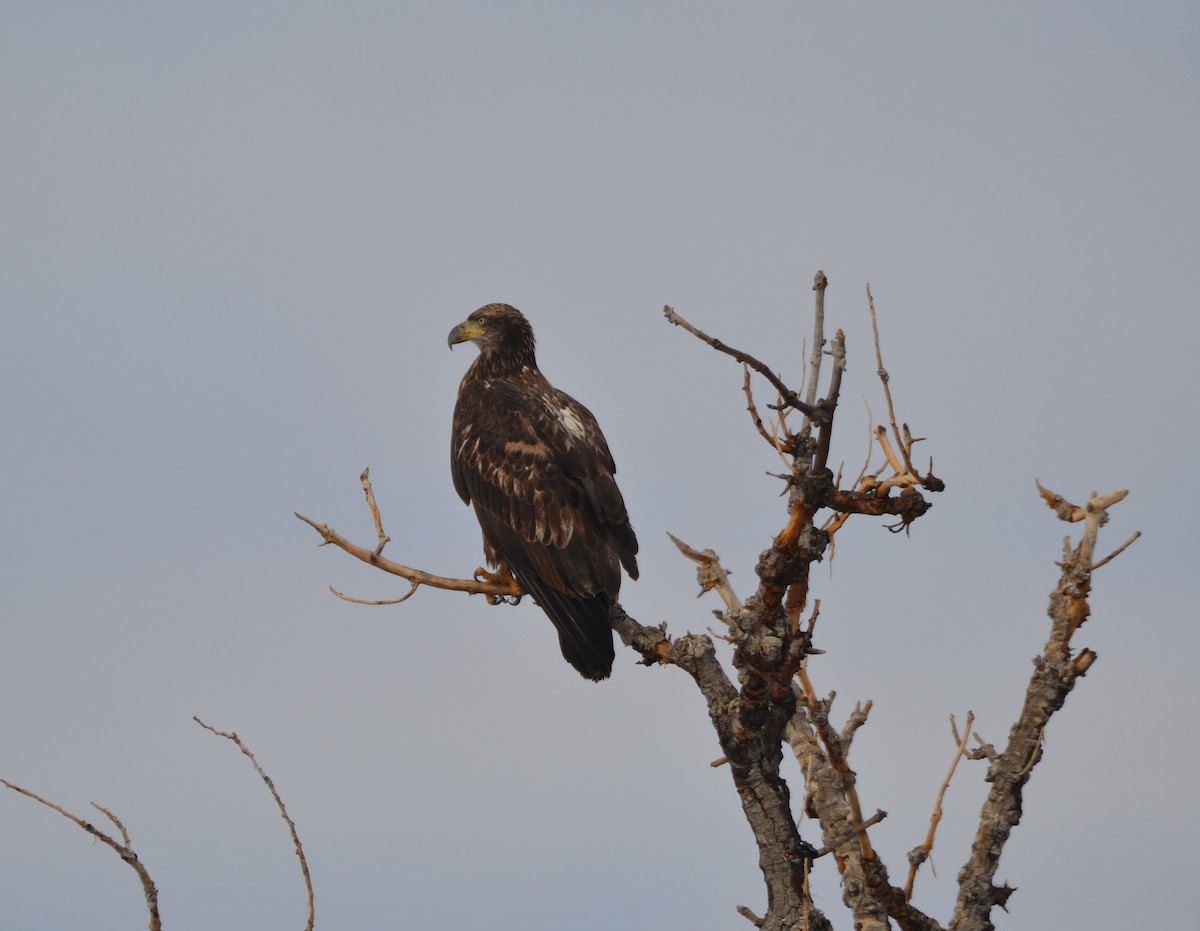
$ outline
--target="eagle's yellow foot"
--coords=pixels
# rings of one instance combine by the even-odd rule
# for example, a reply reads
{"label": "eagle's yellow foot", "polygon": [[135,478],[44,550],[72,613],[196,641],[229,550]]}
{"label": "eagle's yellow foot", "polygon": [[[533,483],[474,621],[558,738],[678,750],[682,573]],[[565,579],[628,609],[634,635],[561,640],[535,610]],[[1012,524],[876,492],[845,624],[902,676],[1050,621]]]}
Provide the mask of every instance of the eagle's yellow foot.
{"label": "eagle's yellow foot", "polygon": [[489,594],[485,596],[489,604],[511,603],[515,605],[521,596],[520,586],[507,565],[502,565],[497,572],[492,572],[482,567],[476,567],[473,578],[477,581],[484,581],[495,584],[504,585],[514,589],[514,595],[495,595]]}

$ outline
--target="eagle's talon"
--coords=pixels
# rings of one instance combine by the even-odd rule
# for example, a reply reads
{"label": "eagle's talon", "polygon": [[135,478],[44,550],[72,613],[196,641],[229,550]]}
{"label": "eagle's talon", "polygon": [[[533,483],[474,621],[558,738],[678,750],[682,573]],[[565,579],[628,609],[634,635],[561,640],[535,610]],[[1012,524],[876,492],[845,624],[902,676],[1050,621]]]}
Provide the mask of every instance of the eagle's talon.
{"label": "eagle's talon", "polygon": [[[475,581],[508,586],[519,586],[515,578],[507,566],[503,566],[496,572],[492,572],[482,567],[476,567],[474,574]],[[505,604],[518,604],[522,595],[518,594],[513,595],[507,594],[488,594],[484,596],[489,605]]]}
{"label": "eagle's talon", "polygon": [[474,571],[474,577],[475,581],[481,581],[504,586],[511,587],[518,585],[516,579],[507,565],[502,565],[497,572],[492,572],[482,567],[477,567]]}

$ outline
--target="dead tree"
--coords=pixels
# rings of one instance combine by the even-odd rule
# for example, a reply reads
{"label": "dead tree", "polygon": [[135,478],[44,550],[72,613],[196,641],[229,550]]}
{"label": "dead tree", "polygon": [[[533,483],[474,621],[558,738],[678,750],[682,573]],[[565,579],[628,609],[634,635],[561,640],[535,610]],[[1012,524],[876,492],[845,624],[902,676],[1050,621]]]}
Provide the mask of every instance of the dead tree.
{"label": "dead tree", "polygon": [[[821,604],[809,598],[810,568],[826,556],[837,532],[853,515],[889,519],[888,529],[905,532],[932,507],[926,495],[945,490],[930,461],[923,472],[914,462],[915,438],[905,423],[898,424],[875,329],[875,351],[889,422],[873,432],[883,464],[845,483],[828,466],[847,349],[842,330],[827,340],[824,328],[825,275],[818,271],[813,287],[816,296],[814,330],[803,384],[792,388],[759,359],[701,331],[668,306],[665,319],[744,366],[744,393],[755,430],[782,460],[785,509],[771,546],[758,556],[756,589],[743,600],[735,593],[717,555],[672,538],[684,556],[696,563],[700,589],[717,593],[724,604],[719,616],[734,675],[730,674],[711,635],[669,636],[666,625],[645,626],[614,604],[609,617],[613,627],[644,664],[668,664],[687,672],[704,697],[715,733],[757,845],[766,889],[766,911],[761,917],[743,905],[737,910],[757,927],[773,931],[834,927],[808,894],[810,872],[829,863],[840,873],[844,903],[857,930],[882,931],[895,924],[904,931],[982,931],[993,927],[990,915],[1014,890],[994,883],[1000,853],[1021,816],[1024,787],[1043,755],[1043,729],[1097,657],[1090,649],[1074,650],[1071,639],[1087,617],[1092,572],[1117,554],[1095,561],[1096,538],[1110,508],[1127,494],[1091,495],[1081,507],[1041,488],[1045,500],[1063,520],[1084,524],[1078,543],[1065,543],[1059,582],[1050,599],[1051,634],[1036,662],[1023,707],[1004,748],[999,750],[972,733],[970,716],[960,734],[955,723],[956,754],[942,793],[962,755],[987,760],[990,787],[970,856],[959,873],[957,905],[945,926],[911,904],[913,879],[932,848],[940,810],[940,792],[925,842],[910,852],[906,883],[898,886],[870,842],[870,827],[887,816],[882,810],[864,817],[848,758],[855,733],[867,720],[872,705],[859,705],[839,728],[830,718],[832,695],[818,696],[807,674]],[[360,478],[378,535],[374,549],[354,544],[327,526],[297,514],[329,543],[378,568],[409,581],[409,592],[384,604],[403,602],[422,586],[485,594],[491,601],[522,594],[516,584],[436,576],[382,557],[387,538],[366,470]],[[791,789],[779,770],[788,750],[798,761],[805,780],[800,807],[820,828],[820,837],[802,838]],[[777,397],[765,424],[751,389],[754,374],[766,380]],[[876,312],[868,287],[867,295],[873,326]]]}

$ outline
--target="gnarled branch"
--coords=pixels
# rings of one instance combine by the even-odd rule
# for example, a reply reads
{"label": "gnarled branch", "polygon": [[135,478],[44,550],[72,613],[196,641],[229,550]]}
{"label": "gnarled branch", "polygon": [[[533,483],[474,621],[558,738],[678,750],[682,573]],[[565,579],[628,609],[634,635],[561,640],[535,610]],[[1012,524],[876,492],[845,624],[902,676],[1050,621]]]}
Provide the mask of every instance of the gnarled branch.
{"label": "gnarled branch", "polygon": [[[1104,496],[1092,495],[1085,506],[1078,507],[1039,485],[1039,492],[1061,520],[1084,523],[1084,530],[1077,545],[1064,558],[1058,585],[1050,597],[1051,634],[1042,653],[1034,659],[1034,668],[1020,713],[1011,730],[1006,748],[999,753],[981,741],[980,751],[989,758],[988,781],[992,784],[980,814],[980,825],[968,860],[958,875],[959,892],[950,926],[951,931],[992,931],[991,909],[1004,903],[1014,890],[1006,885],[996,887],[994,879],[1002,849],[1023,813],[1023,790],[1033,768],[1041,757],[1043,736],[1048,721],[1063,705],[1078,679],[1095,660],[1095,652],[1085,649],[1078,659],[1071,656],[1071,639],[1091,611],[1088,602],[1098,529],[1108,520],[1107,509],[1127,496],[1124,489]],[[1087,655],[1087,663],[1077,661]]]}

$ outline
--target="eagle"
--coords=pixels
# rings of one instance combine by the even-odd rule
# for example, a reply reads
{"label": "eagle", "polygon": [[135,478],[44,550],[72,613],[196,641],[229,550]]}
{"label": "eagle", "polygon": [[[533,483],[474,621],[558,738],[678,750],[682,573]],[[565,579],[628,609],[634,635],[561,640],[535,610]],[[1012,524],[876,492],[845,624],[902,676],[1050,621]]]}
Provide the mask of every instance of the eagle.
{"label": "eagle", "polygon": [[616,465],[595,417],[586,407],[549,383],[536,364],[534,331],[524,315],[509,304],[495,303],[480,307],[448,334],[449,347],[470,340],[481,350],[461,381],[452,421],[451,458],[453,485],[465,504],[472,504],[482,531],[485,558],[500,578],[511,574],[556,626],[563,656],[584,677],[598,682],[610,676],[615,653],[608,611],[619,595],[622,566],[631,579],[638,579],[638,543],[615,479]]}

